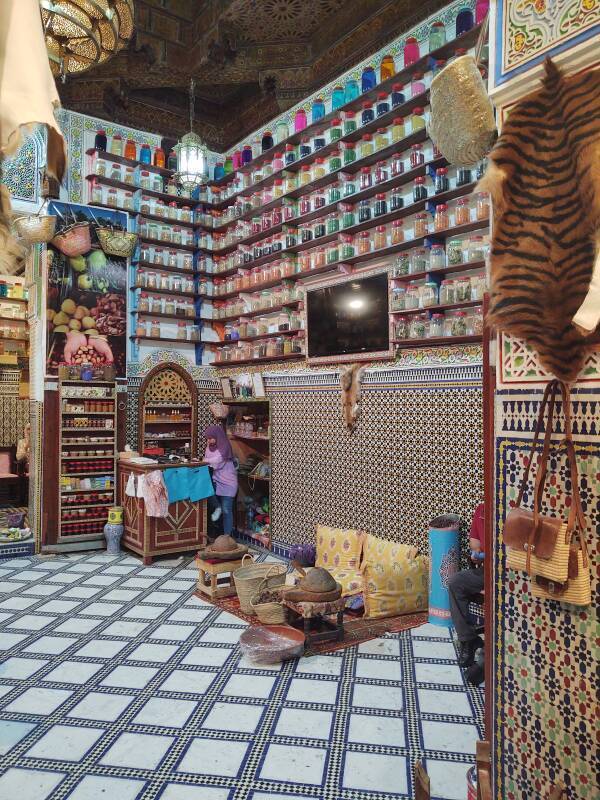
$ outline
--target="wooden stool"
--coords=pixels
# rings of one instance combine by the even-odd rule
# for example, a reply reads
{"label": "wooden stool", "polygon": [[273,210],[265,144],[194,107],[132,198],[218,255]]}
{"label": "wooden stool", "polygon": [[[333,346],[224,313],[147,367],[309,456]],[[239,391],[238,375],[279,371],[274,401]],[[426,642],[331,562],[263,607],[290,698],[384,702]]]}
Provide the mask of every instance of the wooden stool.
{"label": "wooden stool", "polygon": [[[303,628],[305,635],[307,648],[312,644],[329,641],[342,641],[344,637],[343,616],[347,598],[342,598],[337,600],[324,603],[283,600],[283,605],[290,609],[296,616],[297,620],[302,619]],[[317,621],[320,630],[311,633],[311,624],[313,620]],[[335,616],[336,622],[328,620],[327,616]]]}
{"label": "wooden stool", "polygon": [[[196,563],[198,567],[199,573],[197,584],[197,593],[206,595],[207,597],[215,599],[227,597],[237,594],[233,579],[233,572],[242,566],[242,560],[216,561],[206,561],[196,557]],[[227,576],[219,581],[219,575]]]}

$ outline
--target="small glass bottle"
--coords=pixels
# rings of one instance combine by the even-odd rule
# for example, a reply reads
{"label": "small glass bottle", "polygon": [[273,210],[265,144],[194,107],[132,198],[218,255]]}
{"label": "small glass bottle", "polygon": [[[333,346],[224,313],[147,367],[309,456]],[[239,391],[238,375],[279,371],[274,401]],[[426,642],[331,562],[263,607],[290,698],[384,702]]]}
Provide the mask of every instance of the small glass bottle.
{"label": "small glass bottle", "polygon": [[294,129],[296,133],[297,133],[303,130],[307,127],[307,115],[305,109],[301,108],[296,111],[294,118]]}
{"label": "small glass bottle", "polygon": [[455,266],[463,263],[463,242],[459,239],[453,239],[448,242],[446,248],[446,257],[448,266]]}
{"label": "small glass bottle", "polygon": [[335,110],[341,106],[345,104],[345,97],[344,88],[338,85],[333,88],[331,99],[332,106],[332,110]]}
{"label": "small glass bottle", "polygon": [[429,326],[428,338],[439,338],[443,336],[443,327],[444,315],[440,313],[435,313],[431,315]]}
{"label": "small glass bottle", "polygon": [[361,125],[366,125],[371,122],[375,119],[375,114],[373,108],[373,104],[367,101],[362,104]]}
{"label": "small glass bottle", "polygon": [[300,143],[299,152],[300,159],[307,157],[311,154],[312,150],[309,139],[307,138],[303,138]]}
{"label": "small glass bottle", "polygon": [[403,90],[404,88],[402,84],[398,83],[394,83],[392,86],[391,99],[391,107],[395,108],[405,103],[406,99]]}
{"label": "small glass bottle", "polygon": [[342,228],[348,228],[354,226],[356,223],[356,219],[355,215],[354,206],[350,204],[346,203],[339,203],[339,209],[342,216],[341,220]]}
{"label": "small glass bottle", "polygon": [[411,98],[414,98],[426,92],[426,86],[424,82],[424,78],[423,73],[417,72],[413,74],[411,81]]}
{"label": "small glass bottle", "polygon": [[456,38],[472,29],[474,25],[474,15],[470,8],[462,8],[458,13],[456,19]]}
{"label": "small glass bottle", "polygon": [[339,140],[342,136],[342,123],[340,118],[336,118],[331,121],[331,125],[328,131],[328,137],[330,143]]}
{"label": "small glass bottle", "polygon": [[422,107],[415,107],[412,112],[411,119],[411,127],[412,133],[425,129],[425,125],[424,110]]}
{"label": "small glass bottle", "polygon": [[468,197],[458,198],[455,208],[455,224],[458,226],[468,224],[470,223],[470,202]]}
{"label": "small glass bottle", "polygon": [[410,166],[412,170],[425,163],[425,157],[423,151],[423,144],[415,144],[411,146],[410,157]]}
{"label": "small glass bottle", "polygon": [[358,211],[358,224],[363,223],[369,221],[372,217],[372,212],[370,203],[368,199],[360,201]]}
{"label": "small glass bottle", "polygon": [[341,175],[342,182],[342,194],[344,198],[350,197],[357,192],[357,184],[355,175],[343,174]]}
{"label": "small glass bottle", "polygon": [[430,217],[428,213],[424,212],[415,215],[414,222],[414,237],[418,238],[427,236],[429,232],[429,221]]}
{"label": "small glass bottle", "polygon": [[361,89],[362,93],[364,93],[374,89],[377,83],[377,78],[375,70],[373,66],[369,65],[364,68],[362,73],[361,80]]}
{"label": "small glass bottle", "polygon": [[391,128],[390,134],[391,143],[395,143],[401,141],[405,137],[405,133],[404,118],[400,117],[395,117],[393,121]]}
{"label": "small glass bottle", "polygon": [[387,206],[386,196],[383,192],[375,195],[374,216],[377,217],[387,214],[388,207]]}
{"label": "small glass bottle", "polygon": [[263,153],[271,149],[274,145],[274,141],[273,136],[270,130],[266,130],[263,135],[261,142],[261,150]]}
{"label": "small glass bottle", "polygon": [[340,238],[341,242],[341,256],[342,260],[354,257],[356,251],[353,237],[348,234],[342,234]]}
{"label": "small glass bottle", "polygon": [[446,279],[441,282],[440,288],[439,299],[440,305],[451,305],[455,303],[455,296],[454,281],[450,279]]}
{"label": "small glass bottle", "polygon": [[360,173],[360,191],[372,187],[372,177],[371,168],[367,166],[361,168]]}
{"label": "small glass bottle", "polygon": [[346,104],[354,100],[359,97],[360,91],[358,83],[355,79],[349,79],[346,83],[344,89],[344,103]]}
{"label": "small glass bottle", "polygon": [[436,170],[435,185],[435,193],[437,194],[449,191],[450,187],[448,176],[448,169],[445,167],[441,167]]}
{"label": "small glass bottle", "polygon": [[417,61],[420,57],[419,45],[417,39],[414,37],[408,37],[405,43],[403,53],[404,69]]}
{"label": "small glass bottle", "polygon": [[437,269],[443,269],[445,266],[445,253],[443,245],[439,244],[433,244],[430,249],[430,269],[434,270]]}
{"label": "small glass bottle", "polygon": [[397,187],[391,191],[390,198],[390,211],[396,211],[402,209],[404,206],[404,201],[401,188]]}
{"label": "small glass bottle", "polygon": [[442,47],[446,42],[446,31],[444,23],[440,21],[437,21],[432,23],[429,36],[429,49],[430,53]]}
{"label": "small glass bottle", "polygon": [[352,133],[357,129],[356,114],[353,110],[344,112],[343,118],[343,135],[346,136],[351,133]]}
{"label": "small glass bottle", "polygon": [[370,233],[369,231],[364,231],[358,234],[358,255],[364,255],[370,253],[372,249],[372,245]]}
{"label": "small glass bottle", "polygon": [[372,135],[368,133],[362,137],[360,144],[360,159],[365,158],[374,153],[374,147]]}
{"label": "small glass bottle", "polygon": [[312,102],[311,115],[311,119],[313,124],[317,122],[325,116],[325,105],[323,99],[318,97]]}
{"label": "small glass bottle", "polygon": [[342,142],[343,162],[344,166],[351,164],[356,160],[356,148],[354,142]]}
{"label": "small glass bottle", "polygon": [[489,197],[488,192],[479,192],[476,196],[476,221],[485,221],[489,219],[490,212]]}
{"label": "small glass bottle", "polygon": [[375,149],[378,150],[386,148],[389,144],[389,140],[388,133],[386,128],[379,128],[376,133],[375,138]]}
{"label": "small glass bottle", "polygon": [[392,222],[391,235],[391,245],[398,245],[404,241],[403,220],[395,220]]}
{"label": "small glass bottle", "polygon": [[404,164],[403,159],[401,153],[394,153],[389,161],[390,167],[391,177],[397,177],[404,173]]}
{"label": "small glass bottle", "polygon": [[463,186],[471,183],[472,179],[472,173],[471,169],[464,167],[459,167],[457,174],[457,187]]}
{"label": "small glass bottle", "polygon": [[415,178],[413,184],[413,202],[417,203],[424,200],[428,198],[428,192],[426,186],[426,179],[424,176],[420,176]]}
{"label": "small glass bottle", "polygon": [[385,92],[381,92],[377,94],[376,112],[376,116],[378,117],[388,113],[390,109],[390,105],[388,99],[388,94]]}
{"label": "small glass bottle", "polygon": [[375,250],[382,249],[387,246],[387,234],[385,225],[378,225],[375,229],[373,244]]}
{"label": "small glass bottle", "polygon": [[340,185],[338,181],[329,186],[327,194],[327,203],[331,205],[331,204],[338,203],[342,198]]}
{"label": "small glass bottle", "polygon": [[434,231],[439,232],[446,230],[449,226],[449,221],[448,206],[444,203],[439,203],[436,207],[434,218]]}

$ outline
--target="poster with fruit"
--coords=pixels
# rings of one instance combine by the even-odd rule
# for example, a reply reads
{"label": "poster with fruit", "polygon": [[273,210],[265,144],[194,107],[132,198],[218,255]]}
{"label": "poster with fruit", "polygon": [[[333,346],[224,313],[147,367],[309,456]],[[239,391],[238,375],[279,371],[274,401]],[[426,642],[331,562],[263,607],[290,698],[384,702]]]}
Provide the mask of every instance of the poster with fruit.
{"label": "poster with fruit", "polygon": [[127,230],[127,215],[121,212],[51,201],[48,213],[58,217],[56,236],[48,246],[47,293],[47,331],[46,374],[57,374],[59,365],[89,364],[96,368],[113,363],[117,377],[126,377],[127,294],[127,259],[106,253],[99,242],[96,229],[102,227],[118,231]]}

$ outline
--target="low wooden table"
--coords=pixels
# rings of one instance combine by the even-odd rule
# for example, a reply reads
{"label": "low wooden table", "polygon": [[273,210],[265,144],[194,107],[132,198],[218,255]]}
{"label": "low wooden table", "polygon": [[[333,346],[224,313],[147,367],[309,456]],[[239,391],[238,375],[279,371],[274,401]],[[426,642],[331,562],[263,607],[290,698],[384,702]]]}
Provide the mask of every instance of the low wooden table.
{"label": "low wooden table", "polygon": [[[346,597],[333,601],[320,603],[310,602],[296,602],[284,599],[282,603],[296,615],[296,620],[292,620],[291,624],[302,619],[303,628],[306,639],[306,646],[316,643],[328,641],[342,641],[344,637],[343,616],[346,603]],[[318,630],[310,631],[314,621],[318,623]],[[326,616],[336,615],[336,622],[329,621]]]}
{"label": "low wooden table", "polygon": [[[236,594],[236,590],[233,578],[233,572],[242,566],[242,559],[224,561],[210,560],[206,561],[197,557],[195,562],[198,567],[199,573],[197,584],[197,593],[202,594],[214,599],[228,597]],[[227,576],[223,579],[219,580],[220,575]]]}

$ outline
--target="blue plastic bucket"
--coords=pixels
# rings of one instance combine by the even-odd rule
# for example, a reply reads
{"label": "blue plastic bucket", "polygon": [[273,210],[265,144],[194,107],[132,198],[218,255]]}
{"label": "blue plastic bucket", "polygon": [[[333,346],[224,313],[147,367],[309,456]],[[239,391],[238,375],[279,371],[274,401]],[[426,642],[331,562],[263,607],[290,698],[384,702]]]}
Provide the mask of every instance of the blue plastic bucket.
{"label": "blue plastic bucket", "polygon": [[450,627],[452,623],[450,612],[448,581],[460,568],[459,527],[460,519],[454,515],[445,515],[443,525],[449,527],[435,527],[436,520],[433,521],[429,531],[429,555],[430,563],[429,586],[429,622],[434,625]]}

